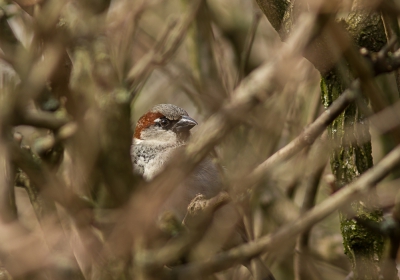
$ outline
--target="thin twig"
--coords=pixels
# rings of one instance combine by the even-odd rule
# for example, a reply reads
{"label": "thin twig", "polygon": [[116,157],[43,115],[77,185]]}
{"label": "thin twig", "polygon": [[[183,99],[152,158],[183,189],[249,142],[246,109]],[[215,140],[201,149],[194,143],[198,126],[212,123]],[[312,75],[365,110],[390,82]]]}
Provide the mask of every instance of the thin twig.
{"label": "thin twig", "polygon": [[200,4],[202,0],[197,0],[192,3],[191,8],[189,12],[183,20],[178,24],[175,22],[170,23],[170,24],[163,33],[160,40],[142,59],[138,61],[132,69],[128,72],[126,80],[130,86],[131,92],[135,92],[136,83],[140,82],[143,80],[140,78],[144,77],[151,71],[155,64],[159,64],[163,63],[172,56],[172,55],[177,49],[181,43],[187,31],[199,8]]}
{"label": "thin twig", "polygon": [[90,247],[87,251],[92,253],[96,260],[99,261],[99,251],[100,253],[102,241],[94,234],[90,228],[93,220],[93,214],[87,203],[80,199],[76,194],[69,190],[63,181],[51,172],[44,166],[35,161],[30,153],[21,149],[15,143],[9,142],[10,157],[12,162],[26,173],[31,181],[45,197],[48,197],[52,201],[60,203],[65,209],[74,221],[76,226],[81,230],[81,234],[85,236],[84,240],[90,240],[90,243],[85,244]]}
{"label": "thin twig", "polygon": [[206,261],[190,264],[183,267],[178,267],[171,272],[172,275],[187,278],[200,275],[208,275],[223,270],[236,264],[241,263],[258,255],[266,251],[272,251],[278,249],[282,249],[283,245],[308,228],[322,220],[337,210],[351,202],[353,200],[367,193],[377,183],[383,179],[395,168],[400,164],[400,146],[398,146],[392,151],[376,165],[367,171],[356,180],[340,190],[305,214],[299,219],[279,229],[276,233],[268,235],[248,244],[242,245],[223,253],[221,253]]}
{"label": "thin twig", "polygon": [[252,180],[258,181],[261,175],[265,174],[270,167],[282,161],[287,159],[295,154],[305,147],[311,145],[315,140],[338,115],[352,102],[354,101],[357,95],[354,91],[358,91],[359,82],[355,81],[349,89],[342,93],[320,117],[318,117],[316,121],[309,126],[297,137],[284,147],[275,153],[265,161],[258,166],[250,176],[255,178]]}
{"label": "thin twig", "polygon": [[[359,90],[359,81],[357,80],[352,83],[349,89],[342,93],[338,99],[334,101],[330,107],[311,125],[307,128],[295,139],[283,148],[278,151],[257,167],[253,173],[253,176],[257,177],[268,170],[268,168],[277,162],[280,162],[290,157],[305,147],[311,145],[314,141],[323,131],[327,126],[331,122],[352,102],[359,96],[353,92]],[[391,70],[400,67],[400,52],[398,57],[396,56],[391,60],[394,64]],[[386,111],[386,114],[393,114],[392,111]],[[375,73],[376,75],[383,72]],[[399,65],[396,64],[398,60]]]}
{"label": "thin twig", "polygon": [[222,191],[220,194],[208,200],[207,200],[201,195],[196,196],[189,205],[187,213],[183,223],[189,231],[185,233],[181,237],[173,240],[163,247],[155,251],[146,251],[139,254],[137,258],[142,266],[149,270],[160,269],[165,265],[173,264],[197,243],[203,235],[212,219],[213,214],[216,210],[230,202],[230,198],[228,194]]}
{"label": "thin twig", "polygon": [[[236,89],[233,94],[233,98],[223,106],[219,112],[209,118],[197,132],[197,134],[188,145],[187,152],[189,156],[204,158],[208,153],[212,146],[225,136],[236,123],[256,106],[271,97],[279,87],[274,81],[275,75],[280,72],[279,65],[289,63],[292,59],[297,61],[304,47],[308,44],[308,40],[312,34],[311,26],[316,18],[313,17],[305,18],[300,22],[302,23],[292,35],[281,55],[274,61],[265,64],[253,72],[246,78],[242,82]],[[273,83],[278,88],[272,87]],[[289,79],[289,76],[285,77]]]}
{"label": "thin twig", "polygon": [[[393,44],[392,48],[389,49],[393,52],[394,52],[395,48],[399,47],[400,34],[400,30],[399,25],[397,19],[397,17],[390,15],[382,11],[381,13],[382,23],[383,21],[386,37],[388,42],[392,40],[397,44]],[[400,69],[397,69],[393,71],[396,79],[396,83],[399,96],[400,94]],[[382,1],[384,2],[391,1],[389,0],[385,0],[387,1]]]}
{"label": "thin twig", "polygon": [[391,16],[396,17],[398,17],[400,14],[400,8],[398,4],[393,1],[389,1],[385,0],[383,1],[379,1],[379,5],[377,8],[377,9],[382,11],[382,12],[386,13]]}
{"label": "thin twig", "polygon": [[255,37],[256,33],[261,17],[261,11],[257,10],[256,10],[253,15],[253,20],[245,42],[245,45],[242,53],[241,54],[240,64],[239,71],[239,76],[237,80],[237,84],[241,83],[240,82],[243,78],[245,73],[245,69],[248,63]]}
{"label": "thin twig", "polygon": [[4,134],[5,129],[4,128],[5,124],[4,124],[3,120],[0,120],[0,164],[1,168],[0,177],[0,220],[4,222],[14,222],[17,218],[17,211],[15,202],[14,185],[13,181],[14,175],[13,168],[9,161],[9,153],[6,145],[4,141],[6,137]]}
{"label": "thin twig", "polygon": [[[178,185],[201,160],[205,158],[217,142],[221,140],[237,123],[241,116],[245,115],[249,112],[257,105],[268,98],[273,93],[277,91],[270,86],[274,84],[274,79],[280,70],[280,65],[282,66],[286,63],[296,62],[300,61],[302,51],[308,43],[313,33],[312,27],[316,19],[315,15],[307,14],[299,23],[297,31],[294,31],[288,43],[273,63],[265,64],[244,79],[234,92],[234,98],[223,106],[220,111],[209,118],[197,132],[187,145],[185,151],[174,157],[162,173],[146,186],[141,193],[137,193],[131,200],[128,213],[141,213],[141,215],[136,215],[135,219],[137,219],[135,226],[137,235],[145,233],[137,230],[137,224],[149,225],[149,221],[154,221],[158,209],[174,187]],[[121,240],[132,240],[132,230],[127,231],[126,227],[116,227],[114,234],[115,242],[121,242]],[[129,214],[121,220],[121,225],[125,223],[124,219],[133,219]],[[138,227],[143,230],[148,229],[148,226]],[[152,201],[149,203],[143,204],[143,201]],[[289,75],[284,78],[290,79]],[[125,238],[120,237],[125,234]]]}
{"label": "thin twig", "polygon": [[[324,153],[325,147],[324,143],[319,143],[319,145],[315,146],[309,155],[308,162],[312,162],[315,167],[309,174],[305,176],[303,183],[305,187],[305,191],[303,203],[301,209],[301,214],[305,213],[314,207],[315,203],[315,199],[322,174],[326,164],[328,153]],[[304,269],[307,267],[307,261],[308,244],[310,232],[311,229],[308,229],[301,234],[298,238],[296,242],[296,249],[298,252],[294,257],[294,271],[296,280],[300,280],[309,279],[307,270]]]}

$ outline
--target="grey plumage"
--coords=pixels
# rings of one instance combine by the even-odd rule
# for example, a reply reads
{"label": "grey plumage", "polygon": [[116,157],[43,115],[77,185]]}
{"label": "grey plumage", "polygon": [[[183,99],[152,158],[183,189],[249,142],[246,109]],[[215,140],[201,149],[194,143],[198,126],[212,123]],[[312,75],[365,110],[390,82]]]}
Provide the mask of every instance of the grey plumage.
{"label": "grey plumage", "polygon": [[[185,145],[190,133],[190,129],[197,123],[189,117],[186,111],[181,108],[171,104],[160,104],[155,106],[146,114],[141,117],[138,122],[135,133],[135,137],[131,149],[131,155],[135,172],[143,176],[146,180],[150,180],[162,171],[166,163],[173,157],[176,150]],[[183,219],[190,201],[198,194],[202,194],[207,198],[214,196],[221,191],[221,185],[220,176],[217,168],[210,158],[206,158],[193,172],[185,182],[175,188],[171,195],[164,205],[164,210],[169,210],[174,212],[178,218]],[[164,117],[168,119],[171,123],[167,126],[163,127],[159,124]],[[178,131],[175,129],[180,121],[185,126]],[[136,133],[139,128],[141,133]]]}
{"label": "grey plumage", "polygon": [[[142,175],[146,180],[150,180],[162,171],[165,165],[174,155],[176,151],[184,146],[190,134],[190,129],[197,124],[194,120],[189,117],[186,111],[181,108],[171,104],[160,104],[155,106],[146,114],[139,119],[135,132],[135,136],[131,150],[131,155],[135,172]],[[183,220],[186,213],[188,205],[197,194],[201,194],[208,199],[218,194],[222,189],[220,175],[216,166],[210,158],[207,158],[199,164],[188,178],[180,185],[175,188],[162,207],[162,211],[169,211],[174,213],[176,218]],[[263,269],[262,273],[263,279],[274,279],[272,275],[262,262],[259,262]],[[162,127],[161,121],[166,117],[170,123]],[[238,230],[236,235],[241,239]]]}

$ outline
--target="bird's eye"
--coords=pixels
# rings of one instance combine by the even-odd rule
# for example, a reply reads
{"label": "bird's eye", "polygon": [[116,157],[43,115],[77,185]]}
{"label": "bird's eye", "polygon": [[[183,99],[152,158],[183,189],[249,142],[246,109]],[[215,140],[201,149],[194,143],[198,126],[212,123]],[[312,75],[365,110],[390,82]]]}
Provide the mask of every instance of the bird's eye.
{"label": "bird's eye", "polygon": [[166,118],[161,118],[159,123],[160,123],[162,127],[166,127],[169,123],[169,120]]}

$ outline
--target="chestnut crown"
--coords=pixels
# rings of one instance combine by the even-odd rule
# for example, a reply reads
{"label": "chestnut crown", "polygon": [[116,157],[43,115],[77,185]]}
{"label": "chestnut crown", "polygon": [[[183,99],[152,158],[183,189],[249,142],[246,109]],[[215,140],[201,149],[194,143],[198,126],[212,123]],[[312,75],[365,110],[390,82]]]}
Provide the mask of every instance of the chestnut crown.
{"label": "chestnut crown", "polygon": [[135,139],[144,140],[167,141],[176,141],[176,139],[184,141],[190,136],[190,129],[197,125],[197,122],[189,116],[185,110],[177,106],[170,104],[158,104],[140,118],[136,125],[134,136]]}

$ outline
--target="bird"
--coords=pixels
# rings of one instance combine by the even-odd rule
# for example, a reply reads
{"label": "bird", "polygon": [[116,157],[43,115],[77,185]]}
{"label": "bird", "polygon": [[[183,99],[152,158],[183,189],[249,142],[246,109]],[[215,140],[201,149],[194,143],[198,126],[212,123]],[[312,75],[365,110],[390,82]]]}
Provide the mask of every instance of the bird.
{"label": "bird", "polygon": [[[161,172],[177,150],[184,147],[191,136],[191,129],[199,124],[183,109],[173,104],[158,104],[151,108],[148,112],[141,116],[137,122],[134,133],[131,149],[131,156],[133,167],[135,173],[142,176],[146,181],[150,181]],[[183,221],[190,203],[196,196],[201,195],[205,199],[209,199],[215,196],[224,190],[220,174],[216,164],[212,161],[211,157],[206,157],[183,183],[176,187],[164,204],[163,211],[171,212],[177,220]],[[274,280],[273,276],[268,269],[261,261],[257,260],[261,275],[261,279],[270,280]],[[236,229],[236,235],[243,243],[245,240],[240,229]]]}
{"label": "bird", "polygon": [[[177,150],[183,148],[191,136],[191,129],[198,124],[184,109],[172,104],[158,104],[153,107],[138,120],[135,129],[131,149],[131,156],[134,172],[142,176],[147,181],[151,180],[162,171]],[[162,207],[163,211],[169,211],[173,213],[177,219],[182,220],[186,214],[188,205],[196,195],[201,194],[206,198],[210,198],[218,194],[222,189],[221,177],[218,168],[211,158],[207,157],[200,163],[186,180],[180,185],[176,187]]]}

